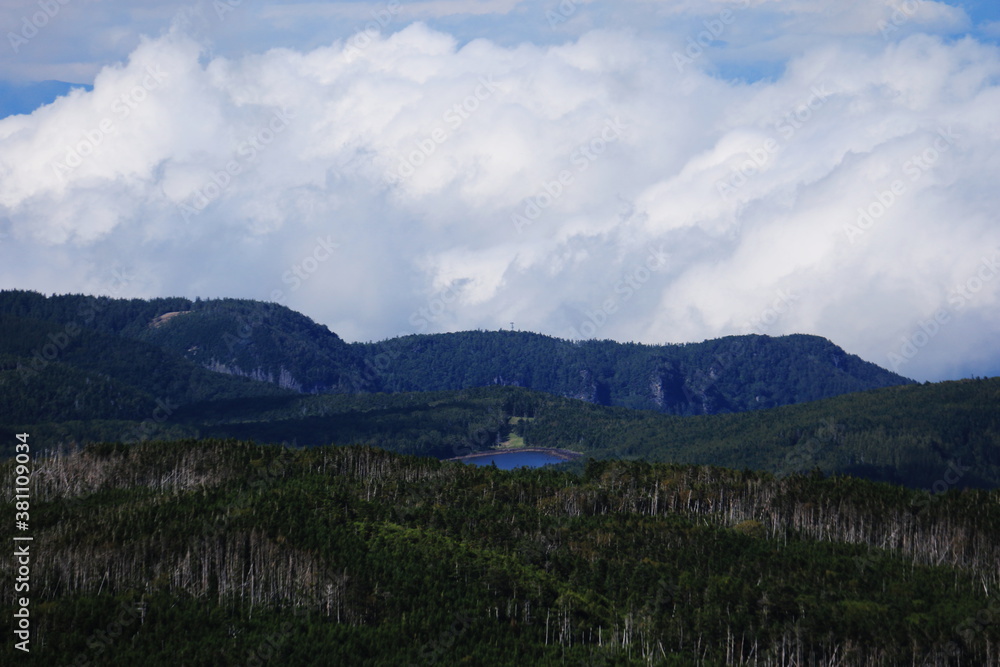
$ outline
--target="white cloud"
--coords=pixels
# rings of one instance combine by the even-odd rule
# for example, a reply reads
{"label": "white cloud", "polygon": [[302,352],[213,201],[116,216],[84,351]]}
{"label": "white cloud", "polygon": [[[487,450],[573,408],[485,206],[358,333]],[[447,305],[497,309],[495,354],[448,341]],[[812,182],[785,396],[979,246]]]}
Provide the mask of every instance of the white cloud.
{"label": "white cloud", "polygon": [[[996,191],[1000,54],[974,39],[946,40],[919,32],[956,14],[927,0],[908,28],[915,34],[887,40],[855,14],[825,28],[815,2],[754,4],[732,28],[729,46],[712,45],[688,67],[677,68],[673,54],[685,47],[686,31],[651,37],[643,30],[596,29],[558,46],[465,41],[422,24],[306,49],[279,48],[225,57],[178,26],[160,37],[138,41],[126,62],[102,68],[91,92],[76,92],[30,114],[0,121],[0,282],[45,291],[103,291],[114,268],[135,276],[124,289],[129,295],[237,296],[279,300],[320,320],[348,339],[371,339],[408,332],[508,326],[565,336],[584,335],[651,342],[686,341],[742,332],[821,334],[883,366],[942,307],[950,321],[897,370],[924,379],[1000,369],[1000,357],[964,351],[1000,334],[1000,277],[986,280],[957,307],[954,289],[974,279],[989,248],[1000,247]],[[807,24],[824,37],[805,47],[773,28],[783,73],[773,81],[727,81],[708,74],[737,48],[756,49],[750,35],[780,8],[789,21]],[[436,11],[526,11],[512,3],[430,3]],[[312,254],[332,238],[338,248]]]}

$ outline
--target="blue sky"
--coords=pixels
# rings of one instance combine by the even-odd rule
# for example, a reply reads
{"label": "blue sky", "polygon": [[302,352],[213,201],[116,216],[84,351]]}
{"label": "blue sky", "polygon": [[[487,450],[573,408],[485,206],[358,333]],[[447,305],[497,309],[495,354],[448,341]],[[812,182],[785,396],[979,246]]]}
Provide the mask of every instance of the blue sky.
{"label": "blue sky", "polygon": [[873,362],[921,380],[1000,374],[1000,230],[998,224],[1000,12],[994,2],[950,4],[925,0],[736,0],[618,1],[425,0],[420,2],[55,2],[15,0],[0,11],[0,287],[132,296],[242,297],[277,301],[308,314],[351,341],[410,333],[510,326],[571,338],[682,342],[740,333],[822,335]]}
{"label": "blue sky", "polygon": [[968,0],[970,1],[954,3],[958,6],[962,7],[976,24],[991,22],[1000,20],[1000,6],[989,0]]}

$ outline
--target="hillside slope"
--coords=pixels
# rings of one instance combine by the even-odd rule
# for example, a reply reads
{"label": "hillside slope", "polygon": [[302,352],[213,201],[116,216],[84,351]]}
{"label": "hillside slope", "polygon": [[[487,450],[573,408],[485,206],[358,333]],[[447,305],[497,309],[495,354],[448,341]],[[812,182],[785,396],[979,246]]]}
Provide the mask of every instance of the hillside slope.
{"label": "hillside slope", "polygon": [[[404,457],[366,448],[329,448],[295,451],[231,441],[105,446],[36,463],[32,505],[31,653],[16,655],[10,639],[0,649],[3,664],[212,665],[282,664],[393,665],[782,665],[996,665],[1000,649],[1000,607],[993,596],[1000,582],[1000,498],[997,491],[950,493],[915,513],[912,491],[850,479],[785,478],[712,468],[626,462],[591,463],[580,477],[549,469],[510,472]],[[0,595],[14,600],[14,577],[2,577]],[[0,537],[10,543],[14,522],[3,522]],[[6,463],[0,473],[10,480],[13,463]]]}
{"label": "hillside slope", "polygon": [[408,336],[360,346],[386,391],[444,390],[493,385],[513,385],[600,404],[652,410],[681,415],[738,412],[809,401],[872,388],[906,384],[909,380],[849,354],[824,338],[805,335],[773,337],[755,335],[735,336],[685,345],[646,345],[599,341],[573,342],[525,332],[472,332]]}
{"label": "hillside slope", "polygon": [[781,475],[819,470],[826,474],[847,474],[939,492],[951,488],[1000,488],[1000,378],[885,388],[791,406],[735,414],[687,417],[599,405],[513,387],[492,387],[455,391],[386,394],[322,395],[287,394],[189,403],[177,409],[163,423],[143,424],[107,414],[102,419],[34,422],[0,422],[0,436],[13,443],[12,432],[27,430],[51,447],[61,442],[85,443],[121,439],[118,433],[143,432],[143,439],[232,438],[301,446],[366,445],[402,453],[447,459],[484,451],[511,440],[531,446],[568,449],[599,459],[615,458],[716,465],[767,471]]}
{"label": "hillside slope", "polygon": [[104,419],[145,419],[164,412],[168,415],[182,405],[194,402],[254,396],[272,396],[290,393],[270,384],[213,373],[180,356],[172,354],[155,345],[90,329],[71,321],[67,324],[0,313],[0,420],[4,423],[30,423]]}
{"label": "hillside slope", "polygon": [[643,345],[601,341],[573,342],[527,332],[485,331],[406,336],[377,343],[348,344],[325,327],[281,305],[234,299],[191,301],[184,299],[120,300],[72,295],[47,297],[34,292],[0,291],[0,313],[67,326],[69,322],[108,335],[145,342],[213,371],[255,379],[303,393],[341,393],[455,390],[494,385],[513,385],[600,404],[652,410],[681,415],[730,413],[804,402],[874,388],[905,384],[911,381],[847,353],[829,341],[815,336],[736,336],[686,345]]}
{"label": "hillside slope", "polygon": [[377,388],[362,381],[361,362],[351,347],[325,327],[296,312],[279,305],[239,299],[191,300],[179,298],[145,300],[67,295],[46,297],[32,291],[1,291],[0,296],[0,314],[52,322],[60,326],[77,326],[109,335],[154,345],[211,371],[250,378],[305,393],[363,391]]}

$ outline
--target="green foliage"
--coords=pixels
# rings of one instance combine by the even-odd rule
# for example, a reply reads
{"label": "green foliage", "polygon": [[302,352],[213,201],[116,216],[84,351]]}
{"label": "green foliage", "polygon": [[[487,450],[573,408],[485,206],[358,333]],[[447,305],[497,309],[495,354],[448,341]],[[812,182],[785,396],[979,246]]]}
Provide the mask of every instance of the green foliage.
{"label": "green foliage", "polygon": [[[64,421],[32,423],[28,420],[0,425],[0,435],[9,453],[14,433],[27,430],[51,448],[61,443],[182,438],[196,435],[308,446],[366,444],[405,454],[451,458],[488,450],[515,436],[531,447],[567,449],[598,459],[625,458],[766,470],[778,475],[811,472],[850,475],[926,489],[929,504],[943,491],[969,487],[996,488],[1000,480],[1000,378],[887,388],[798,405],[729,415],[675,417],[654,412],[607,407],[511,387],[480,388],[454,392],[304,396],[291,394],[187,403],[160,421],[150,415],[134,421],[112,419],[74,420],[71,394],[62,399]],[[53,377],[53,406],[59,404],[60,376]],[[19,414],[16,394],[8,414]],[[34,407],[25,402],[23,410],[44,409],[44,401]]]}
{"label": "green foliage", "polygon": [[62,323],[54,321],[0,313],[0,414],[4,424],[32,424],[98,420],[143,420],[173,413],[180,406],[194,402],[260,396],[278,396],[293,393],[266,383],[214,373],[154,345],[114,335],[84,326],[88,321],[86,302],[81,301],[80,307],[73,311],[81,314]]}
{"label": "green foliage", "polygon": [[[18,664],[487,664],[491,665],[788,664],[986,664],[1000,653],[1000,490],[1000,468],[1000,378],[916,386],[812,336],[729,338],[686,346],[622,345],[608,341],[570,342],[520,332],[471,332],[352,345],[288,308],[249,301],[124,300],[0,291],[0,450],[9,456],[18,432],[30,432],[36,460],[31,502],[33,651]],[[413,456],[449,458],[491,448],[504,441],[575,450],[587,459],[547,469],[504,472]],[[13,578],[0,578],[0,595],[13,599]],[[15,661],[10,641],[0,651],[2,664]],[[269,442],[294,443],[305,450],[263,445]],[[0,528],[10,544],[12,524]],[[12,461],[0,473],[11,480]]]}
{"label": "green foliage", "polygon": [[[396,392],[453,390],[498,385],[516,386],[597,403],[683,415],[730,413],[804,402],[879,387],[905,384],[911,381],[848,354],[829,341],[815,336],[735,336],[688,345],[644,345],[599,341],[573,342],[527,332],[475,331],[446,334],[405,336],[377,343],[347,344],[325,327],[283,306],[246,300],[224,299],[191,302],[185,299],[119,300],[71,295],[47,297],[33,292],[1,291],[0,311],[12,320],[46,321],[56,330],[39,335],[18,334],[9,353],[29,358],[48,342],[47,333],[58,333],[69,324],[105,335],[104,344],[137,354],[151,354],[147,348],[135,348],[135,340],[154,345],[171,357],[179,356],[203,368],[259,380],[304,393]],[[163,396],[147,385],[141,390]],[[113,362],[102,355],[94,361]]]}
{"label": "green foliage", "polygon": [[456,392],[272,398],[256,402],[202,403],[180,413],[177,421],[204,434],[268,442],[293,442],[299,446],[367,444],[402,453],[449,458],[487,450],[515,433],[529,446],[573,450],[598,459],[627,458],[765,470],[781,475],[819,470],[824,474],[850,475],[926,489],[935,495],[949,489],[971,487],[994,488],[1000,486],[1000,379],[994,379],[886,388],[770,410],[727,415],[675,417],[647,411],[605,407],[511,387],[482,388]]}
{"label": "green foliage", "polygon": [[375,369],[385,391],[433,391],[497,385],[512,385],[601,404],[653,410],[681,415],[738,412],[804,402],[877,387],[905,384],[911,381],[848,354],[830,342],[816,336],[736,336],[687,345],[645,345],[600,341],[572,342],[526,332],[496,331],[474,331],[448,334],[406,336],[360,347],[369,368]]}
{"label": "green foliage", "polygon": [[374,387],[363,378],[361,361],[349,345],[325,327],[283,306],[246,300],[222,299],[199,302],[198,307],[183,312],[160,324],[146,327],[139,331],[136,337],[160,346],[207,368],[261,380],[306,393],[363,391]]}
{"label": "green foliage", "polygon": [[[1000,491],[945,494],[938,504],[910,520],[913,493],[891,485],[794,475],[783,479],[748,471],[617,461],[589,462],[585,478],[552,468],[507,472],[353,447],[290,450],[241,442],[204,440],[132,446],[106,444],[39,462],[32,511],[35,557],[32,563],[32,654],[16,656],[17,664],[141,664],[145,665],[328,664],[388,665],[415,664],[559,665],[732,664],[755,658],[759,665],[789,664],[790,655],[810,656],[819,665],[923,664],[928,657],[952,654],[964,664],[986,664],[1000,647],[1000,606],[995,598],[1000,558]],[[0,648],[0,662],[15,664],[10,641]],[[11,577],[0,578],[0,595],[13,598]],[[10,523],[0,524],[0,538],[11,539]],[[9,479],[11,462],[0,473]]]}

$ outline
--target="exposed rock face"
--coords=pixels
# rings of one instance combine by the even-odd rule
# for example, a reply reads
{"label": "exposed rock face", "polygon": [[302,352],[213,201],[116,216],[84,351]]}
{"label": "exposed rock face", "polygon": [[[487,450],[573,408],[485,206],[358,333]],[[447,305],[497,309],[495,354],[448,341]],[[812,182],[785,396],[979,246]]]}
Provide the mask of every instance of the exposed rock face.
{"label": "exposed rock face", "polygon": [[176,311],[172,312],[164,313],[156,317],[150,322],[150,327],[157,328],[165,324],[175,317],[191,311]]}
{"label": "exposed rock face", "polygon": [[276,376],[259,368],[247,371],[238,367],[225,364],[214,359],[204,367],[208,370],[270,383],[286,389],[302,392],[302,384],[296,380],[286,368],[280,367],[278,375]]}

